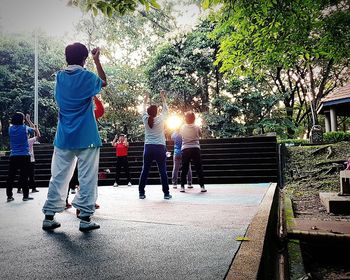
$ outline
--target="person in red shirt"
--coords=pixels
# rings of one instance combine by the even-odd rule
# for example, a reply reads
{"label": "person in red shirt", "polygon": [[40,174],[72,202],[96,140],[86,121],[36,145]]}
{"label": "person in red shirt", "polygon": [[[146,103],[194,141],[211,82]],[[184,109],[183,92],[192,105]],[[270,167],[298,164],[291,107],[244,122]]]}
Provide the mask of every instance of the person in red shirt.
{"label": "person in red shirt", "polygon": [[112,142],[112,147],[113,145],[116,149],[116,155],[117,159],[116,166],[116,174],[115,181],[113,187],[118,187],[121,168],[123,167],[125,171],[128,183],[128,186],[132,186],[131,181],[128,162],[127,158],[128,152],[128,148],[129,144],[125,135],[121,134],[118,139],[117,134],[115,137]]}

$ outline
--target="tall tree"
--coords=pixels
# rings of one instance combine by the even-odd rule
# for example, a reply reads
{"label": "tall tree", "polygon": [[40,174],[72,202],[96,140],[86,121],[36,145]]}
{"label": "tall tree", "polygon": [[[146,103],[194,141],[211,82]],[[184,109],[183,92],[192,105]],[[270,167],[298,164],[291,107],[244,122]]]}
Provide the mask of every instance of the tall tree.
{"label": "tall tree", "polygon": [[[316,110],[319,104],[320,100],[348,77],[346,72],[349,64],[350,52],[348,46],[350,35],[350,9],[349,1],[303,0],[276,0],[260,1],[256,0],[248,1],[239,0],[233,1],[214,1],[206,0],[205,5],[216,2],[222,3],[224,7],[214,16],[217,26],[213,34],[220,42],[220,50],[217,57],[217,63],[221,63],[221,70],[229,75],[245,76],[254,75],[262,79],[272,87],[273,91],[284,96],[283,101],[288,119],[298,125],[310,111],[313,116],[314,124],[318,121]],[[288,134],[292,135],[294,131],[290,129]],[[307,106],[309,100],[311,106]],[[296,106],[298,102],[300,106]]]}

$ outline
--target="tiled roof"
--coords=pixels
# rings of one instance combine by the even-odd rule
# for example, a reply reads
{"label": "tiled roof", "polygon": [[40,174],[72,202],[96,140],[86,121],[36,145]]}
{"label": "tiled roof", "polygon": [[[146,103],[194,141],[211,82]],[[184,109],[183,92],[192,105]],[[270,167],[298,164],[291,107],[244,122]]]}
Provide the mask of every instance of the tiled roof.
{"label": "tiled roof", "polygon": [[321,103],[324,102],[326,102],[336,100],[347,98],[350,98],[350,83],[349,83],[344,86],[335,90],[330,94],[323,98],[322,97]]}

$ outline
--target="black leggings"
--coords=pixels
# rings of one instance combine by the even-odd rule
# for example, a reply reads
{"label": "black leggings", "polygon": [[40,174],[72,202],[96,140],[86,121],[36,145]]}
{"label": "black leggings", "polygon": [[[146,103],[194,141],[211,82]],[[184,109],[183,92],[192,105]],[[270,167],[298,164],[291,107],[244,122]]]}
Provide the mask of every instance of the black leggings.
{"label": "black leggings", "polygon": [[23,197],[26,198],[29,196],[28,178],[28,174],[30,169],[30,157],[29,155],[27,156],[10,156],[7,183],[6,193],[8,198],[11,198],[13,195],[13,188],[14,180],[17,174],[18,169],[19,171],[19,185],[23,190]]}

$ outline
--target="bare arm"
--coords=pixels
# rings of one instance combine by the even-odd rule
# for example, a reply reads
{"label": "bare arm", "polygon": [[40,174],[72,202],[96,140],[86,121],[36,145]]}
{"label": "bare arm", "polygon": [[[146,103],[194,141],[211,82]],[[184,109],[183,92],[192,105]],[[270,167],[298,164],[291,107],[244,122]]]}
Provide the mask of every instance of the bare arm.
{"label": "bare arm", "polygon": [[31,128],[33,128],[35,132],[36,136],[40,138],[41,136],[38,126],[33,123],[30,118],[30,115],[28,114],[26,114],[26,120]]}
{"label": "bare arm", "polygon": [[100,48],[94,48],[92,51],[92,55],[98,74],[98,75],[102,80],[102,87],[105,87],[107,84],[106,75],[104,71],[100,62],[99,55],[100,57]]}
{"label": "bare arm", "polygon": [[149,99],[149,93],[147,92],[146,91],[143,103],[143,112],[146,112],[147,107],[147,103]]}
{"label": "bare arm", "polygon": [[112,144],[113,148],[114,147],[117,141],[117,135],[116,135],[113,140],[111,144]]}

